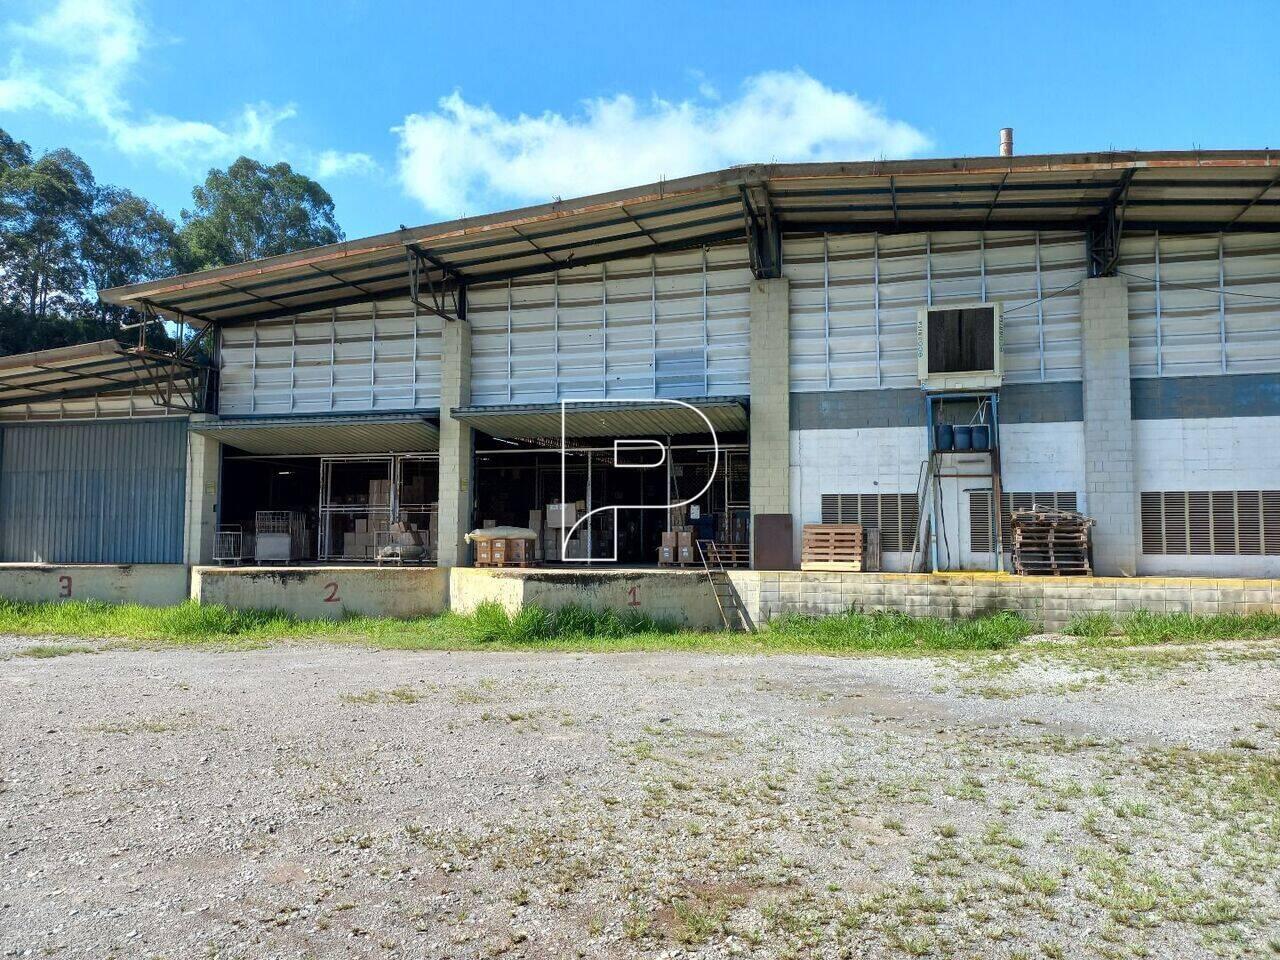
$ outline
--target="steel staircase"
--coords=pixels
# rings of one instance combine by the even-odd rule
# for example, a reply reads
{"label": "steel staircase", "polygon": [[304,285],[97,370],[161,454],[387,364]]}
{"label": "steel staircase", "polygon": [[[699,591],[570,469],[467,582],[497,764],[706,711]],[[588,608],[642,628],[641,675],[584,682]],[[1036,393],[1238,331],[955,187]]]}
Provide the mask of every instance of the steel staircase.
{"label": "steel staircase", "polygon": [[725,628],[731,631],[754,632],[755,628],[750,616],[744,608],[727,572],[727,567],[745,567],[749,565],[749,549],[746,545],[718,543],[710,540],[698,540],[697,544],[704,569],[713,588],[716,601]]}

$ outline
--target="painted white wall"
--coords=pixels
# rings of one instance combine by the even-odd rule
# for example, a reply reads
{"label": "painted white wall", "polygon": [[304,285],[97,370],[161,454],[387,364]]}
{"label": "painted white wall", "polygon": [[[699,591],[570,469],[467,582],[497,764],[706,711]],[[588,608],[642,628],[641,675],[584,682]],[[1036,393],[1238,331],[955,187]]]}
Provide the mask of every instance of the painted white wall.
{"label": "painted white wall", "polygon": [[[925,428],[903,427],[791,431],[792,511],[796,527],[795,558],[799,563],[800,539],[798,533],[803,524],[821,522],[821,496],[825,493],[916,493],[921,464],[927,456]],[[1052,490],[1075,491],[1083,498],[1083,429],[1081,423],[1037,423],[1002,425],[1002,467],[1006,489],[1018,491]],[[960,479],[948,482],[945,524],[954,562],[961,563],[961,550],[968,544],[968,488],[986,486],[981,479]],[[985,470],[984,458],[954,458],[953,472],[979,472]],[[905,570],[910,562],[909,553],[884,554],[884,567],[889,570]]]}
{"label": "painted white wall", "polygon": [[[1237,418],[1149,420],[1134,421],[1138,491],[1191,490],[1251,490],[1280,488],[1280,417],[1243,417]],[[1151,575],[1247,576],[1280,577],[1280,556],[1139,556],[1139,573]]]}

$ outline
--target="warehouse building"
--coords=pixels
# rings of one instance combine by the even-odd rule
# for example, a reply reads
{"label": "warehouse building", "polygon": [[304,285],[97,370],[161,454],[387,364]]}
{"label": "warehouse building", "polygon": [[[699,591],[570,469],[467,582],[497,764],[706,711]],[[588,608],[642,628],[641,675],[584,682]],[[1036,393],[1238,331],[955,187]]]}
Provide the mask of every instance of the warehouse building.
{"label": "warehouse building", "polygon": [[[798,566],[803,524],[853,521],[878,529],[884,569],[988,570],[1007,568],[1010,509],[1035,504],[1081,510],[1093,518],[1093,569],[1104,575],[1280,576],[1280,156],[1258,151],[1201,151],[752,166],[394,233],[104,292],[103,299],[201,332],[198,346],[177,357],[110,344],[0,361],[0,561],[210,564],[223,531],[252,536],[274,533],[286,560],[343,563],[396,559],[458,567],[471,562],[466,533],[485,524],[537,525],[542,561],[653,564],[672,524],[696,525],[699,536],[748,549],[756,567]],[[621,461],[614,440],[656,441],[662,464],[643,470]],[[976,450],[947,449],[938,427],[986,428]],[[986,358],[941,358],[943,330],[960,331]],[[596,511],[560,552],[561,512]],[[266,512],[280,514],[283,526],[260,529]],[[693,497],[680,513],[662,507]]]}

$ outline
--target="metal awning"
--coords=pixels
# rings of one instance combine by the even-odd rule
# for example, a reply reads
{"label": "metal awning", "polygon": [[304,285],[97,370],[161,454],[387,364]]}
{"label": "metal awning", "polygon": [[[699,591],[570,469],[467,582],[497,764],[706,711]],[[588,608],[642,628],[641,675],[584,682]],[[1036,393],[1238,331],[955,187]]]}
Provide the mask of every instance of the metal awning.
{"label": "metal awning", "polygon": [[173,357],[145,349],[126,348],[113,339],[51,349],[0,358],[0,407],[47,401],[56,401],[137,390],[155,391],[158,404],[173,385],[182,390],[200,374],[197,366],[176,361]]}
{"label": "metal awning", "polygon": [[[707,424],[696,413],[682,406],[654,401],[627,401],[623,402],[573,402],[564,405],[564,436],[575,439],[648,436],[707,435]],[[562,434],[561,423],[562,409],[559,403],[524,405],[476,406],[453,408],[452,417],[494,437],[529,440],[559,439]],[[719,435],[747,431],[749,423],[745,400],[735,398],[684,400],[705,415]]]}
{"label": "metal awning", "polygon": [[416,413],[397,414],[367,414],[279,417],[236,417],[192,421],[190,430],[253,454],[276,455],[299,455],[376,454],[437,451],[439,447],[439,426],[435,421]]}
{"label": "metal awning", "polygon": [[766,222],[782,233],[889,233],[932,230],[1081,230],[1122,214],[1124,230],[1181,232],[1280,231],[1280,153],[1269,151],[1180,151],[1172,152],[1116,152],[844,163],[770,164],[744,166],[582,198],[409,229],[227,267],[102,291],[102,300],[197,323],[239,323],[409,294],[427,310],[454,317],[465,311],[465,286],[615,259],[743,239]]}

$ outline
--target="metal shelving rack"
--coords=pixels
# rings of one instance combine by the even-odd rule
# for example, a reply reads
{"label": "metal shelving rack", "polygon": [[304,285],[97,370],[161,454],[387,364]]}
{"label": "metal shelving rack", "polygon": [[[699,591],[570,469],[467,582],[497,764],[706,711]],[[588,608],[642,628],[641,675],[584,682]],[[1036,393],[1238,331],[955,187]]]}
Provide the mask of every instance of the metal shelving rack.
{"label": "metal shelving rack", "polygon": [[[992,509],[990,513],[994,551],[994,571],[1004,571],[1003,530],[1002,516],[1003,504],[1000,459],[999,416],[999,396],[997,388],[979,390],[955,391],[924,391],[929,452],[925,488],[930,493],[928,506],[930,570],[935,573],[939,571],[938,548],[938,523],[941,512],[939,479],[987,479],[991,482]],[[990,428],[990,441],[986,450],[939,450],[936,445],[939,408],[949,402],[978,402],[980,410],[987,409],[989,419],[984,423]],[[941,473],[940,469],[951,457],[986,455],[988,470],[981,473]]]}

